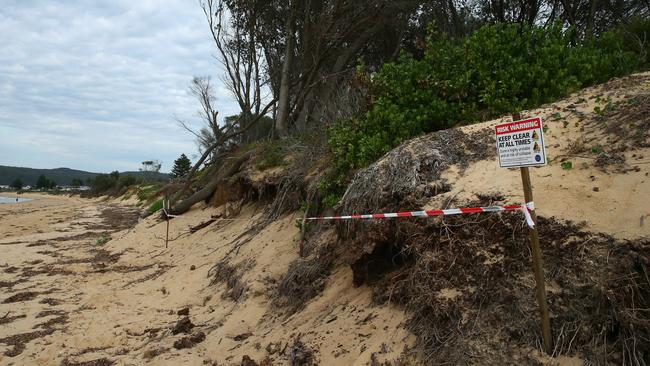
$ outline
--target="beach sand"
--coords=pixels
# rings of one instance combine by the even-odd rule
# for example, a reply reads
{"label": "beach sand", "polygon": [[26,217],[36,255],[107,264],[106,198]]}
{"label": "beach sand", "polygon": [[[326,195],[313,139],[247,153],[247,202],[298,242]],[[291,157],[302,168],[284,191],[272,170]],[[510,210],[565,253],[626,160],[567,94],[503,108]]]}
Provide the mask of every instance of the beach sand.
{"label": "beach sand", "polygon": [[[289,355],[297,337],[318,350],[313,354],[321,364],[336,365],[367,364],[374,352],[381,358],[394,358],[415,339],[403,327],[405,316],[393,306],[373,307],[370,288],[353,289],[350,268],[337,268],[329,278],[325,291],[302,311],[291,316],[284,316],[271,305],[274,283],[298,256],[298,233],[293,216],[288,216],[270,224],[241,249],[233,261],[248,264],[243,278],[249,288],[246,296],[236,302],[221,296],[226,290],[223,284],[212,285],[207,275],[209,268],[220,260],[231,247],[230,242],[245,231],[256,211],[246,206],[237,221],[217,223],[192,235],[184,235],[190,226],[206,220],[222,210],[212,207],[197,207],[182,217],[171,221],[169,249],[164,246],[165,222],[155,215],[145,219],[138,219],[138,210],[117,200],[84,199],[60,196],[34,196],[35,201],[0,206],[0,246],[2,253],[0,260],[0,365],[68,365],[92,361],[99,366],[111,360],[118,365],[151,363],[168,365],[239,364],[244,356],[260,361],[265,358],[277,365],[289,364]],[[181,318],[176,311],[189,307],[189,318],[196,326],[193,331],[207,334],[206,340],[187,349],[175,349],[174,344],[188,334],[172,334],[171,330]],[[101,237],[111,237],[110,241],[101,245]]]}

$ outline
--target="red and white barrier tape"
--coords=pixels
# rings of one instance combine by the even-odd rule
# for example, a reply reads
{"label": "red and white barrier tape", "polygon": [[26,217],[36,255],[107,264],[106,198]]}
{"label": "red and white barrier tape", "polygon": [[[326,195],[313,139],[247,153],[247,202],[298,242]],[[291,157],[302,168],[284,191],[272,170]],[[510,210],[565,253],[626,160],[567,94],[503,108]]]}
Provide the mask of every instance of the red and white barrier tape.
{"label": "red and white barrier tape", "polygon": [[168,213],[168,209],[169,201],[166,202],[164,198],[162,201],[162,209],[166,217],[179,217],[176,215],[172,215]]}
{"label": "red and white barrier tape", "polygon": [[306,218],[306,220],[339,220],[362,219],[380,219],[387,218],[410,217],[426,217],[450,215],[476,213],[499,212],[504,211],[523,210],[527,224],[532,228],[535,224],[530,214],[529,210],[534,210],[534,202],[530,202],[520,205],[489,206],[485,207],[458,208],[438,210],[409,211],[405,212],[386,213],[366,214],[356,215],[334,216],[312,217]]}
{"label": "red and white barrier tape", "polygon": [[[339,216],[331,216],[309,217],[304,220],[340,220],[363,219],[377,219],[407,217],[427,217],[453,215],[475,213],[489,213],[507,211],[522,210],[524,214],[526,222],[530,228],[534,228],[535,224],[529,212],[535,209],[534,202],[530,202],[520,205],[489,206],[483,207],[459,208],[436,210],[409,211],[403,212],[349,215]],[[181,216],[169,214],[167,210],[169,209],[168,204],[163,199],[163,211],[167,217],[179,217]],[[247,219],[222,219],[225,220],[249,220]]]}

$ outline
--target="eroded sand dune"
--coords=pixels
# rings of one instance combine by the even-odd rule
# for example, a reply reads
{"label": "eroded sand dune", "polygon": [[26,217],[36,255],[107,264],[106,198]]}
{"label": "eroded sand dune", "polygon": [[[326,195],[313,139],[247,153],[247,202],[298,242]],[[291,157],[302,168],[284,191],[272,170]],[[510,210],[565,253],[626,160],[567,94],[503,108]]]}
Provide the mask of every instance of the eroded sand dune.
{"label": "eroded sand dune", "polygon": [[[191,211],[171,221],[169,248],[164,246],[165,224],[157,214],[141,220],[136,210],[119,200],[89,200],[69,197],[35,196],[35,201],[0,206],[0,365],[129,365],[142,364],[171,365],[186,364],[253,365],[248,359],[267,365],[299,364],[310,359],[322,365],[365,365],[398,358],[416,339],[405,329],[407,314],[393,305],[374,305],[370,287],[353,287],[350,266],[339,263],[332,268],[321,293],[292,315],[274,303],[278,282],[298,255],[299,231],[295,223],[300,214],[285,216],[265,226],[261,231],[250,232],[251,223],[261,216],[258,208],[246,205],[238,215],[219,220],[191,234],[189,228],[217,216],[224,218],[224,207],[195,206]],[[539,215],[584,222],[587,228],[625,239],[647,238],[650,232],[650,148],[635,145],[608,158],[597,148],[633,137],[599,129],[594,114],[608,103],[626,103],[631,97],[650,94],[650,74],[641,74],[580,92],[564,101],[523,115],[542,115],[548,127],[545,138],[551,162],[547,167],[531,170]],[[458,201],[475,199],[475,193],[499,192],[511,202],[522,202],[519,173],[498,168],[493,158],[472,163],[463,169],[453,166],[444,172],[444,179],[454,183],[450,191],[436,196],[424,208],[439,208],[452,198]],[[208,272],[227,255],[231,283],[215,282]],[[551,360],[531,350],[541,363],[582,364],[578,357],[562,357]],[[491,128],[498,120],[462,128],[467,132]],[[624,115],[620,118],[641,118],[645,116]],[[329,240],[337,241],[332,232]]]}

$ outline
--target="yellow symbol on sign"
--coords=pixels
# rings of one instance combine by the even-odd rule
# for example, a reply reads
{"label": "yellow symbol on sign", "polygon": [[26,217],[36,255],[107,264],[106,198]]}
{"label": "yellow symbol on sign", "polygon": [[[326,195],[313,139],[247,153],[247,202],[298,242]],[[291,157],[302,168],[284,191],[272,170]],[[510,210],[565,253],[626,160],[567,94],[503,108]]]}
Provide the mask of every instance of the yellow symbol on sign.
{"label": "yellow symbol on sign", "polygon": [[533,149],[535,152],[539,152],[541,149],[538,143],[536,141],[533,148]]}
{"label": "yellow symbol on sign", "polygon": [[537,131],[534,131],[532,135],[532,139],[535,140],[539,139],[539,135],[538,135]]}

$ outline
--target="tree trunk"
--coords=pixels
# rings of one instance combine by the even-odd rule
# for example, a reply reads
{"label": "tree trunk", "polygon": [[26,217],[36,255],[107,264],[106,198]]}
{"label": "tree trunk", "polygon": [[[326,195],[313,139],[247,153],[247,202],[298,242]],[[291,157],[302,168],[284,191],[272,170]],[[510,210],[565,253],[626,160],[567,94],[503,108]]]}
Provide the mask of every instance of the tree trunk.
{"label": "tree trunk", "polygon": [[317,85],[309,90],[309,94],[304,106],[298,111],[297,120],[301,121],[301,128],[305,130],[309,129],[309,124],[315,121],[319,121],[327,117],[328,109],[337,107],[332,102],[334,94],[341,86],[341,75],[349,66],[351,62],[362,48],[366,45],[367,41],[379,30],[382,24],[379,21],[374,27],[368,28],[362,33],[358,35],[354,43],[342,50],[329,70],[329,74],[323,75]]}
{"label": "tree trunk", "polygon": [[185,182],[181,190],[180,190],[172,197],[171,203],[173,204],[185,194],[189,189],[194,175],[212,152],[215,149],[230,139],[246,132],[265,115],[271,107],[275,105],[276,99],[272,99],[265,107],[262,111],[245,126],[238,130],[232,131],[224,130],[224,135],[210,147],[208,147],[201,157],[195,164],[185,178]]}
{"label": "tree trunk", "polygon": [[585,37],[588,39],[592,39],[594,32],[594,26],[596,7],[596,0],[590,0],[589,12],[588,15],[585,33]]}
{"label": "tree trunk", "polygon": [[450,27],[450,33],[452,37],[453,37],[464,34],[464,30],[459,19],[458,13],[454,4],[453,0],[448,0],[448,5],[450,13],[452,27]]}
{"label": "tree trunk", "polygon": [[219,172],[213,180],[208,183],[205,187],[183,200],[174,205],[169,214],[178,215],[186,212],[195,204],[206,199],[210,198],[220,184],[226,184],[228,178],[229,178],[240,170],[242,164],[250,158],[253,152],[254,151],[249,151],[236,159],[228,168]]}
{"label": "tree trunk", "polygon": [[571,1],[567,0],[562,0],[564,11],[565,19],[567,20],[571,27],[575,27],[577,26],[575,16],[575,11],[573,6],[572,5]]}
{"label": "tree trunk", "polygon": [[286,29],[286,35],[287,39],[285,49],[284,61],[282,66],[280,88],[278,106],[278,111],[276,117],[276,132],[279,137],[284,137],[288,135],[287,126],[289,112],[290,80],[291,65],[293,60],[294,46],[294,25],[293,14],[291,14],[287,20]]}
{"label": "tree trunk", "polygon": [[220,178],[216,178],[208,184],[203,188],[193,194],[189,197],[176,204],[171,210],[170,214],[175,215],[179,215],[184,213],[188,211],[193,205],[197,203],[205,200],[209,198],[214,192],[222,181]]}

